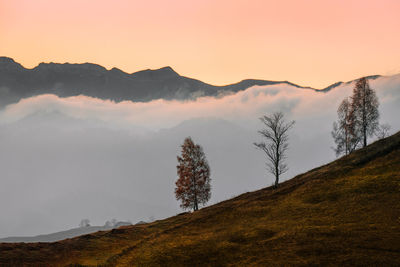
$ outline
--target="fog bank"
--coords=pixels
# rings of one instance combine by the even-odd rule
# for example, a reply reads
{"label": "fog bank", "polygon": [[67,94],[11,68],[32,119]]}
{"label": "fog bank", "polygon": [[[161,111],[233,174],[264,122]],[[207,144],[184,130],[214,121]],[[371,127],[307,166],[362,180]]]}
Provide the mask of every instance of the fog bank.
{"label": "fog bank", "polygon": [[[174,184],[176,180],[176,158],[184,138],[190,136],[203,146],[211,168],[212,188],[211,204],[244,192],[258,189],[272,184],[274,178],[264,170],[264,155],[253,147],[252,142],[260,140],[257,131],[262,126],[258,119],[261,115],[279,110],[284,112],[288,119],[295,119],[296,123],[290,135],[289,172],[282,176],[284,180],[335,159],[331,134],[332,124],[336,117],[336,109],[343,98],[351,94],[353,84],[344,84],[327,93],[316,92],[286,85],[258,86],[221,98],[203,97],[193,101],[174,101],[158,100],[145,103],[122,102],[118,103],[83,96],[60,98],[54,95],[45,95],[24,99],[0,111],[0,237],[43,234],[76,227],[82,218],[89,218],[93,224],[100,225],[111,218],[136,222],[153,216],[158,219],[180,213],[179,204],[174,197]],[[370,84],[377,92],[380,103],[381,122],[391,124],[393,133],[400,129],[400,121],[397,117],[400,112],[400,75],[375,79]]]}

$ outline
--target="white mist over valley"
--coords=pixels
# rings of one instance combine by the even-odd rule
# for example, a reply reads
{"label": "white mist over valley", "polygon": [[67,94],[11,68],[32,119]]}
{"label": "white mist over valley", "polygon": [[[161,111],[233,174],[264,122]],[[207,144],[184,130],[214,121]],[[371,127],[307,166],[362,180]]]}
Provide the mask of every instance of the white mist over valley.
{"label": "white mist over valley", "polygon": [[[264,155],[252,145],[260,139],[257,132],[262,126],[258,119],[263,114],[278,111],[284,112],[287,118],[297,121],[290,135],[288,157],[289,171],[283,176],[284,180],[335,159],[331,134],[332,124],[336,118],[337,107],[344,97],[351,95],[353,84],[343,84],[325,93],[284,84],[263,86],[254,86],[239,92],[216,97],[211,96],[201,97],[194,100],[153,100],[149,102],[113,101],[84,96],[61,97],[50,94],[41,95],[22,99],[17,103],[7,105],[0,110],[0,166],[1,170],[0,205],[0,237],[43,234],[76,227],[82,218],[89,218],[94,225],[101,225],[112,217],[134,223],[152,217],[159,219],[180,213],[179,203],[174,198],[177,157],[184,138],[190,136],[203,147],[211,168],[212,204],[239,194],[272,185],[274,178],[265,171]],[[400,75],[372,79],[369,84],[376,90],[380,103],[380,122],[391,124],[391,134],[400,130]]]}

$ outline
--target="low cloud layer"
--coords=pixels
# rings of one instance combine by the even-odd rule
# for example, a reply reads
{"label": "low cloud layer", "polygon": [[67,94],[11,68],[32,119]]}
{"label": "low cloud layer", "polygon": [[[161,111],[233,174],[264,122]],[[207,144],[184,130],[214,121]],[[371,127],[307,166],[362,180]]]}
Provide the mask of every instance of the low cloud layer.
{"label": "low cloud layer", "polygon": [[[175,201],[173,193],[176,176],[176,157],[185,136],[190,136],[204,147],[212,172],[212,204],[240,193],[271,185],[273,177],[265,172],[263,154],[252,146],[252,142],[260,140],[257,133],[261,126],[257,118],[264,114],[279,110],[284,112],[288,119],[297,120],[290,138],[289,163],[290,171],[282,178],[288,178],[334,159],[332,139],[330,135],[332,124],[336,117],[336,109],[342,99],[351,94],[352,83],[335,88],[329,93],[320,93],[287,85],[257,86],[241,92],[219,98],[202,97],[194,101],[170,101],[160,100],[144,103],[122,102],[118,103],[82,96],[60,98],[54,95],[43,95],[25,99],[0,111],[0,211],[0,236],[41,234],[75,227],[82,218],[90,218],[94,224],[101,224],[113,217],[134,222],[152,217],[161,218],[179,213],[179,204]],[[371,86],[376,89],[380,101],[381,121],[391,124],[393,133],[400,129],[400,122],[397,117],[400,112],[400,75],[371,80]]]}

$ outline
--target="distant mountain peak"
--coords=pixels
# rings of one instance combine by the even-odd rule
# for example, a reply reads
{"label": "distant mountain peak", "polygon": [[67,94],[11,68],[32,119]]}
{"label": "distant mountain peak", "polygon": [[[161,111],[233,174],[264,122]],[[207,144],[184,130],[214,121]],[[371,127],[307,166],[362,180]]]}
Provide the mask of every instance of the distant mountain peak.
{"label": "distant mountain peak", "polygon": [[15,60],[9,57],[2,56],[1,58],[0,56],[0,68],[3,69],[21,69],[24,67],[18,63],[14,61]]}
{"label": "distant mountain peak", "polygon": [[53,63],[55,62],[46,63],[42,62],[34,69],[44,70],[42,69],[58,71],[71,70],[82,70],[97,71],[104,72],[108,70],[102,66],[97,64],[89,63]]}
{"label": "distant mountain peak", "polygon": [[166,67],[163,67],[157,70],[159,71],[163,71],[175,73],[177,74],[173,69],[173,68],[169,66],[164,66]]}
{"label": "distant mountain peak", "polygon": [[132,73],[132,76],[136,78],[147,79],[163,79],[171,77],[171,78],[175,77],[179,77],[180,75],[176,72],[169,66],[168,66],[158,69],[148,69]]}
{"label": "distant mountain peak", "polygon": [[0,59],[0,63],[15,63],[15,62],[12,58],[4,56],[1,56]]}

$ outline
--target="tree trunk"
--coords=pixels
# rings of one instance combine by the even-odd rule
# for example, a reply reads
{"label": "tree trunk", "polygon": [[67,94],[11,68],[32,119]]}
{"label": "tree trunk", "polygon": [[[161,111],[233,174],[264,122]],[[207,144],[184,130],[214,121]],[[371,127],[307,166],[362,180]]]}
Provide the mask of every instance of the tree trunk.
{"label": "tree trunk", "polygon": [[363,139],[364,139],[363,142],[364,142],[363,147],[366,147],[367,145],[367,133],[365,125],[363,128],[363,136],[364,134]]}
{"label": "tree trunk", "polygon": [[366,147],[367,145],[367,126],[366,109],[366,89],[364,85],[363,91],[364,89],[363,96],[363,107],[362,112],[363,112],[362,116],[363,122],[362,120],[363,126],[363,131],[364,137],[363,135],[364,142],[363,147]]}
{"label": "tree trunk", "polygon": [[195,193],[194,199],[193,210],[196,211],[198,210],[198,205],[197,196]]}
{"label": "tree trunk", "polygon": [[348,146],[349,142],[348,131],[347,126],[346,124],[345,133],[345,155],[348,155],[349,153],[349,148]]}
{"label": "tree trunk", "polygon": [[280,156],[279,151],[280,141],[277,142],[276,151],[276,160],[277,158],[275,165],[275,174],[276,178],[275,183],[275,188],[279,187],[278,186],[279,178],[279,168]]}
{"label": "tree trunk", "polygon": [[196,169],[192,168],[192,182],[194,186],[194,197],[193,210],[196,211],[198,210],[198,205],[197,194],[196,179],[195,174],[195,170]]}

